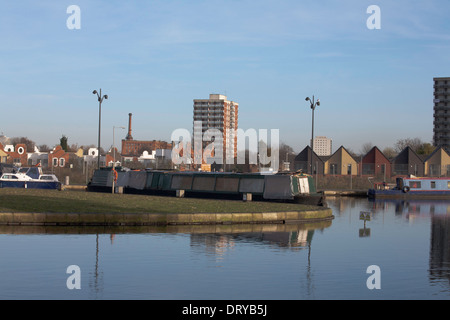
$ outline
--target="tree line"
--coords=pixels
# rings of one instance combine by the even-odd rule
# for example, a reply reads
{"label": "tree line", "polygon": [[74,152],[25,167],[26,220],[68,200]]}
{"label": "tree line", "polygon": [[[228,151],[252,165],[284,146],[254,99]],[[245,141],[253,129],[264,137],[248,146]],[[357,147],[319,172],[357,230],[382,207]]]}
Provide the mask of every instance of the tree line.
{"label": "tree line", "polygon": [[[15,146],[18,144],[24,144],[26,147],[28,152],[33,152],[35,147],[36,146],[40,152],[50,152],[55,146],[51,147],[46,144],[37,145],[34,141],[26,137],[14,137],[10,139],[10,143]],[[89,145],[81,145],[81,146],[76,143],[70,145],[68,142],[68,136],[63,135],[59,140],[59,144],[65,152],[75,152],[82,148],[84,152],[85,152],[91,148],[99,148],[93,144]],[[103,148],[100,148],[101,153],[104,154]]]}
{"label": "tree line", "polygon": [[[403,150],[408,146],[419,155],[429,155],[436,149],[430,142],[425,142],[419,138],[406,138],[397,140],[392,147],[385,147],[382,151],[385,156],[390,159],[394,158]],[[32,140],[25,137],[16,137],[9,139],[14,146],[18,144],[25,144],[27,148],[28,152],[33,152],[35,145],[42,152],[50,152],[53,148],[45,144],[38,145]],[[285,161],[292,163],[297,155],[292,147],[282,141],[279,146],[279,165],[283,164]],[[69,144],[67,136],[63,135],[59,140],[59,145],[67,152],[75,152],[82,148],[85,152],[90,148],[98,148],[94,144],[88,145]],[[355,158],[359,158],[367,154],[374,146],[370,141],[362,145],[360,151],[356,152],[350,148],[346,148],[349,153]],[[269,146],[268,151],[270,155],[271,148]],[[248,156],[248,149],[247,151],[246,159]],[[104,153],[103,148],[100,152]]]}

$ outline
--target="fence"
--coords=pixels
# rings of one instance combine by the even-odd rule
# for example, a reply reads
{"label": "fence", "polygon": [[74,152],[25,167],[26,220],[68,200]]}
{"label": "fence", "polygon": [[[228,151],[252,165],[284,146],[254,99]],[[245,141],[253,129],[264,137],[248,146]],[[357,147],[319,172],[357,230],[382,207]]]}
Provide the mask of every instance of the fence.
{"label": "fence", "polygon": [[[387,179],[392,176],[406,176],[410,174],[418,176],[441,177],[450,177],[450,164],[436,165],[438,164],[429,164],[426,176],[424,173],[424,165],[416,164],[391,164],[390,166],[386,164],[372,163],[357,163],[357,173],[353,172],[353,176],[372,176],[379,179]],[[313,165],[313,175],[319,174],[320,175],[325,175],[324,172],[327,171],[327,176],[347,175],[351,172],[350,167],[353,164],[338,164],[334,163],[318,164],[316,161]],[[310,173],[311,163],[306,161],[295,161],[293,170],[296,171],[301,170],[306,173]],[[342,166],[343,170],[339,170]]]}

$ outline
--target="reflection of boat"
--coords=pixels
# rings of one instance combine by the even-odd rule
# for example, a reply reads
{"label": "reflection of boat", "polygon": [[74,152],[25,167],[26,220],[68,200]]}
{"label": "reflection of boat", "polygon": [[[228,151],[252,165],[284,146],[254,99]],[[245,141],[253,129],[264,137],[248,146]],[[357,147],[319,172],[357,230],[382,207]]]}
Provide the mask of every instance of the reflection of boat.
{"label": "reflection of boat", "polygon": [[421,178],[412,176],[407,178],[397,178],[395,187],[389,188],[386,184],[382,183],[375,184],[373,189],[369,189],[368,194],[369,198],[388,198],[411,199],[450,199],[450,178],[437,178],[423,177]]}
{"label": "reflection of boat", "polygon": [[398,214],[429,216],[446,216],[450,215],[450,200],[438,200],[416,199],[407,200],[399,199],[373,199],[373,205],[375,209],[386,210],[386,206],[395,206],[395,213]]}
{"label": "reflection of boat", "polygon": [[56,176],[52,174],[43,174],[40,167],[32,167],[30,168],[21,168],[18,172],[14,173],[5,173],[1,175],[0,180],[0,188],[18,188],[41,189],[61,189],[61,184],[58,180]]}
{"label": "reflection of boat", "polygon": [[218,198],[236,198],[273,200],[282,201],[293,201],[306,204],[323,205],[322,193],[316,192],[314,181],[311,176],[302,174],[278,174],[268,175],[248,173],[202,172],[180,172],[174,171],[134,170],[117,169],[117,175],[113,176],[111,168],[102,168],[95,171],[92,179],[88,185],[88,191],[105,191],[110,192],[113,184],[113,178],[115,187],[122,187],[125,193],[138,193],[151,194],[155,193],[172,194],[181,194],[191,196],[202,196]]}

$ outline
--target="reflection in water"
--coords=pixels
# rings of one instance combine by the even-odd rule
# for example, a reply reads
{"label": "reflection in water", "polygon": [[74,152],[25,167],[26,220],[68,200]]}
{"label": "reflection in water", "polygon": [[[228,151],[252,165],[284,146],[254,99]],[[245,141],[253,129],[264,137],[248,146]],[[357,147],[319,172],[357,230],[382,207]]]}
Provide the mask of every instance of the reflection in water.
{"label": "reflection in water", "polygon": [[450,285],[450,201],[446,200],[376,200],[373,202],[375,211],[388,210],[391,206],[395,206],[395,215],[398,217],[403,217],[412,223],[415,219],[426,218],[431,219],[431,226],[429,264],[429,276],[430,282],[435,283],[441,280],[446,280]]}
{"label": "reflection in water", "polygon": [[432,216],[431,233],[430,262],[429,263],[430,282],[434,282],[437,280],[446,280],[450,283],[450,216],[446,215]]}
{"label": "reflection in water", "polygon": [[202,250],[209,254],[220,256],[224,255],[228,250],[232,250],[237,242],[243,242],[250,243],[272,247],[274,246],[280,249],[300,250],[302,249],[309,248],[315,229],[322,230],[331,226],[331,221],[317,222],[319,223],[278,225],[272,226],[268,225],[257,231],[249,225],[246,229],[239,228],[239,233],[192,233],[190,237],[192,249],[197,251]]}
{"label": "reflection in water", "polygon": [[396,216],[403,216],[408,219],[413,219],[416,217],[428,217],[438,215],[450,215],[450,201],[446,200],[402,200],[388,199],[384,200],[372,200],[373,206],[374,211],[390,211],[393,206]]}
{"label": "reflection in water", "polygon": [[[301,281],[303,287],[308,297],[313,296],[314,285],[313,285],[311,261],[311,245],[314,233],[317,230],[323,231],[325,229],[331,227],[332,221],[325,221],[323,222],[294,225],[268,226],[264,229],[257,232],[247,232],[231,233],[224,234],[218,233],[194,233],[190,235],[191,247],[194,252],[199,253],[204,252],[209,255],[213,255],[217,262],[223,262],[224,258],[226,254],[232,252],[238,243],[243,243],[272,248],[276,251],[283,250],[296,251],[307,250],[307,260],[305,274],[305,281]],[[223,267],[220,263],[217,267]]]}
{"label": "reflection in water", "polygon": [[[125,299],[129,298],[150,299],[319,299],[409,299],[450,298],[450,201],[401,201],[383,200],[369,201],[363,198],[342,197],[327,201],[333,211],[335,220],[310,224],[246,225],[208,225],[149,227],[126,227],[0,226],[1,243],[0,250],[0,270],[8,277],[0,277],[0,298],[9,299],[35,297],[41,288],[51,298]],[[65,290],[65,274],[59,275],[70,264],[79,264],[86,277],[81,292]],[[377,291],[366,289],[367,267],[373,264],[380,265],[382,272],[382,290]],[[371,213],[371,218],[364,227],[359,215],[362,211]]]}
{"label": "reflection in water", "polygon": [[[93,235],[95,240],[92,244],[92,252],[96,254],[87,260],[92,262],[87,273],[88,277],[89,299],[102,299],[105,294],[105,288],[109,285],[104,283],[104,270],[109,270],[110,266],[105,260],[105,251],[110,253],[113,246],[123,246],[123,238],[116,235],[155,235],[159,237],[166,235],[180,235],[175,239],[181,239],[187,234],[190,240],[190,248],[196,255],[205,253],[209,256],[214,258],[220,267],[227,265],[226,256],[234,253],[235,247],[239,245],[260,246],[264,251],[267,247],[272,253],[280,250],[295,251],[307,250],[307,289],[311,287],[311,267],[310,263],[311,243],[315,230],[322,230],[331,227],[333,221],[321,221],[323,222],[300,224],[267,224],[259,225],[255,224],[223,225],[203,225],[154,227],[150,226],[134,227],[126,226],[104,227],[75,227],[43,226],[0,226],[0,234],[31,235]],[[137,250],[134,254],[135,263],[140,263],[139,254]],[[106,240],[108,234],[108,241],[99,241],[102,239]],[[124,275],[128,272],[125,268]]]}
{"label": "reflection in water", "polygon": [[96,241],[95,260],[94,271],[92,274],[94,279],[90,279],[89,287],[93,290],[91,290],[94,296],[93,298],[96,299],[102,294],[103,290],[103,272],[99,271],[99,235],[97,232],[96,237]]}

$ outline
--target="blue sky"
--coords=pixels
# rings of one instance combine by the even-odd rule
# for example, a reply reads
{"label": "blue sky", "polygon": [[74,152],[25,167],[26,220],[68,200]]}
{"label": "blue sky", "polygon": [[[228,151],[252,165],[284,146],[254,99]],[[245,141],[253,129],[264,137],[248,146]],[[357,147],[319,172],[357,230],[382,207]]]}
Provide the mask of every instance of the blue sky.
{"label": "blue sky", "polygon": [[[118,1],[45,1],[1,1],[0,17],[0,107],[2,111],[0,131],[10,137],[25,136],[40,144],[56,145],[63,134],[67,136],[70,144],[97,144],[98,124],[98,103],[91,91],[100,89],[110,97],[102,104],[102,147],[111,147],[113,126],[127,126],[129,112],[133,113],[133,138],[141,140],[170,140],[171,132],[178,128],[192,129],[193,99],[207,98],[210,93],[220,93],[239,103],[239,127],[243,129],[279,129],[281,141],[300,151],[308,144],[311,136],[311,111],[304,97],[314,95],[322,101],[315,113],[315,134],[333,138],[334,151],[341,145],[358,152],[367,141],[381,148],[392,146],[398,139],[418,137],[431,143],[433,127],[433,77],[450,76],[450,2],[442,0],[420,1],[365,1],[359,0],[337,1],[262,0]],[[72,4],[81,8],[81,30],[69,30],[66,25],[67,9]],[[373,4],[381,8],[381,30],[369,30],[365,24],[370,15],[365,10]],[[116,143],[127,134],[116,130]]]}

